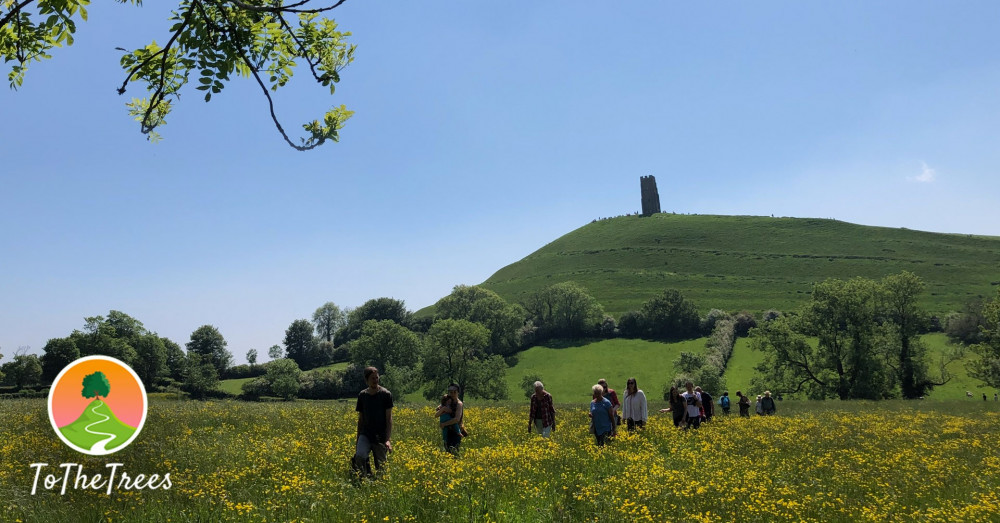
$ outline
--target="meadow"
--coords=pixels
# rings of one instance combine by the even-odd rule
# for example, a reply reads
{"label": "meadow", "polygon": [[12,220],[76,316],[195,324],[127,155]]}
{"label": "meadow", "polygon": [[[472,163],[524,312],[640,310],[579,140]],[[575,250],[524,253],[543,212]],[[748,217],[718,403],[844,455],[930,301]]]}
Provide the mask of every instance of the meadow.
{"label": "meadow", "polygon": [[[596,448],[587,432],[585,404],[559,405],[556,434],[550,441],[527,433],[527,409],[523,403],[482,407],[471,401],[466,420],[471,433],[458,460],[439,450],[439,434],[429,406],[398,406],[395,413],[394,450],[384,474],[375,481],[353,479],[348,470],[356,418],[351,404],[339,402],[248,403],[153,400],[145,430],[129,448],[100,459],[73,453],[53,435],[42,400],[0,401],[0,508],[6,521],[662,521],[995,521],[1000,495],[1000,404],[983,401],[781,402],[777,417],[725,418],[694,432],[674,430],[667,415],[655,414],[642,434],[622,434],[605,448]],[[106,463],[120,462],[129,474],[171,473],[172,489],[107,494],[88,491],[30,493],[34,462],[76,462],[97,473]]]}

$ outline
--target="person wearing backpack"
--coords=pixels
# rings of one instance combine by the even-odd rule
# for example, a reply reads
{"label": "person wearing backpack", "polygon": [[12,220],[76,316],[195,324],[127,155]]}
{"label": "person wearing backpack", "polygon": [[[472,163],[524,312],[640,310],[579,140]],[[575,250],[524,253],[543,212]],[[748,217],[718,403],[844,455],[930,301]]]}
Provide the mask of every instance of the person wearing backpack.
{"label": "person wearing backpack", "polygon": [[722,409],[724,415],[728,416],[730,413],[730,400],[729,395],[727,390],[720,399],[720,405]]}

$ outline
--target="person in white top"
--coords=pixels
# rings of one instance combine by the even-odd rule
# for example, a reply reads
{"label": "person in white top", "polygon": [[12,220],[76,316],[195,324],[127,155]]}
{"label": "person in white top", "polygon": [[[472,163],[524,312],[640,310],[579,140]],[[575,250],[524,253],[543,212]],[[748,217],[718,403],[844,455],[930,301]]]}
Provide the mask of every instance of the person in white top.
{"label": "person in white top", "polygon": [[682,394],[687,406],[684,420],[686,424],[685,428],[699,428],[701,419],[700,414],[702,406],[701,396],[698,392],[694,391],[694,384],[689,381],[685,383],[686,392]]}
{"label": "person in white top", "polygon": [[628,379],[623,408],[623,416],[627,423],[628,430],[632,431],[637,427],[644,428],[647,420],[647,402],[644,392],[640,389],[638,389],[635,377]]}

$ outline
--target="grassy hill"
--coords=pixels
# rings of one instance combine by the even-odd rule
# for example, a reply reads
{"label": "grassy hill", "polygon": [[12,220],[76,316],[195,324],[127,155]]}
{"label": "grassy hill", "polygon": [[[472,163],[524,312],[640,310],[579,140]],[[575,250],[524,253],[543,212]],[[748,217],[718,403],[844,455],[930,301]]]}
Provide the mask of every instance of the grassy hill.
{"label": "grassy hill", "polygon": [[102,433],[113,434],[117,437],[107,445],[107,449],[113,449],[125,443],[132,435],[136,429],[127,425],[120,421],[106,404],[96,399],[89,404],[75,421],[59,429],[62,434],[70,441],[82,448],[89,449],[99,441],[104,440],[107,436],[86,431],[87,425],[92,425],[92,431]]}
{"label": "grassy hill", "polygon": [[827,219],[658,214],[649,217],[629,216],[597,221],[566,234],[523,259],[496,272],[482,286],[493,290],[509,301],[517,302],[532,292],[558,282],[574,281],[586,287],[612,316],[640,307],[650,296],[666,288],[677,288],[704,312],[712,308],[759,311],[769,309],[792,310],[807,300],[813,284],[830,277],[843,278],[858,276],[877,278],[907,269],[924,279],[928,287],[922,304],[932,314],[958,310],[971,298],[993,296],[1000,279],[1000,237],[935,233],[858,225]]}

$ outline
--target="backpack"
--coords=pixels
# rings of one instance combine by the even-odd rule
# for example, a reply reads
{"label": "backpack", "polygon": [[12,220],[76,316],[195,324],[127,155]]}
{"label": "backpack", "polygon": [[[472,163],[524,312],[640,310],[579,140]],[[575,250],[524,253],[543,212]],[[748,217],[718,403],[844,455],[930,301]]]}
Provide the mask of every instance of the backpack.
{"label": "backpack", "polygon": [[724,408],[729,408],[730,406],[730,400],[728,396],[723,396],[720,401],[721,406]]}

